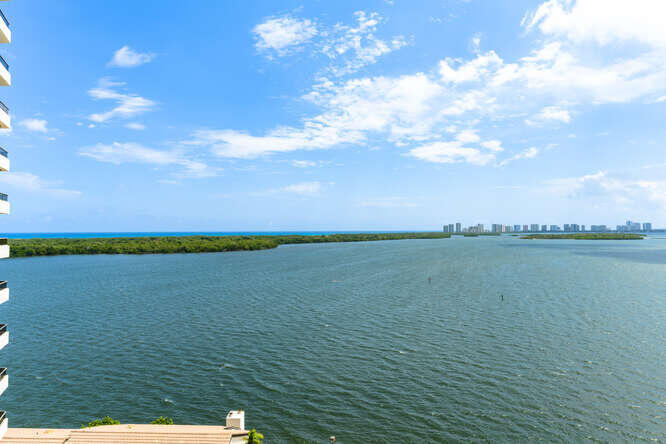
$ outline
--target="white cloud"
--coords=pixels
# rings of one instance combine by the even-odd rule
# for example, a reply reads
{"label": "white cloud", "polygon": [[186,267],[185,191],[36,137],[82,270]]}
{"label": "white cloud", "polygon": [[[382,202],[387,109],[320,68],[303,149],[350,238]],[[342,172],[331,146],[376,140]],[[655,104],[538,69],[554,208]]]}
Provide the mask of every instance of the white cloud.
{"label": "white cloud", "polygon": [[173,172],[175,176],[199,178],[211,177],[217,175],[216,171],[204,163],[199,161],[188,159],[183,152],[172,150],[169,151],[150,148],[137,143],[130,142],[126,143],[115,142],[111,144],[104,144],[100,143],[93,146],[82,148],[79,152],[80,155],[92,158],[99,161],[118,165],[126,163],[136,163],[149,164],[161,166],[178,166],[182,168]]}
{"label": "white cloud", "polygon": [[414,148],[409,151],[410,155],[419,159],[435,163],[453,163],[466,162],[477,165],[485,165],[495,159],[495,155],[490,153],[485,153],[478,149],[469,147],[462,146],[457,140],[452,142],[435,142]]}
{"label": "white cloud", "polygon": [[270,189],[264,192],[254,193],[255,195],[259,196],[279,194],[284,195],[293,194],[301,196],[315,196],[320,194],[326,186],[318,181],[312,181],[310,182],[301,182],[288,185],[283,187]]}
{"label": "white cloud", "polygon": [[101,113],[96,113],[89,116],[90,120],[97,123],[102,123],[114,118],[130,118],[136,115],[150,111],[156,106],[155,102],[137,95],[117,92],[114,88],[124,86],[124,83],[114,82],[106,78],[102,78],[98,83],[97,87],[89,90],[88,93],[93,99],[100,100],[112,100],[116,102],[117,106],[111,110]]}
{"label": "white cloud", "polygon": [[136,130],[143,130],[147,127],[145,125],[140,123],[134,122],[130,122],[125,125],[126,128]]}
{"label": "white cloud", "polygon": [[497,140],[491,140],[487,141],[481,142],[481,146],[491,151],[496,152],[500,152],[504,150],[504,149],[501,145],[501,141]]}
{"label": "white cloud", "polygon": [[255,47],[269,59],[291,55],[309,44],[314,54],[323,54],[330,62],[324,70],[324,75],[342,76],[352,73],[368,65],[373,64],[381,57],[407,45],[407,39],[400,34],[387,38],[377,37],[377,27],[384,19],[376,12],[367,13],[363,11],[356,11],[354,15],[356,22],[353,26],[339,23],[333,26],[324,27],[308,19],[301,19],[288,15],[273,17],[254,27],[252,31],[255,37]]}
{"label": "white cloud", "polygon": [[317,162],[304,160],[292,160],[291,164],[295,167],[300,168],[308,168],[317,166],[318,164]]}
{"label": "white cloud", "polygon": [[454,59],[448,58],[439,62],[439,73],[443,81],[447,83],[463,83],[467,82],[478,81],[496,71],[502,65],[503,61],[493,50],[485,54],[478,54],[476,58],[468,62],[463,62],[459,59]]}
{"label": "white cloud", "polygon": [[575,177],[548,180],[544,182],[550,193],[564,198],[591,200],[595,206],[607,206],[611,207],[620,206],[626,208],[639,208],[644,211],[648,208],[666,210],[666,181],[658,180],[626,179],[614,176],[606,171],[600,171],[596,173]]}
{"label": "white cloud", "polygon": [[303,182],[290,185],[284,187],[280,189],[282,192],[291,193],[302,195],[314,195],[319,194],[323,187],[320,182],[315,181],[313,182]]}
{"label": "white cloud", "polygon": [[26,172],[8,172],[0,175],[0,183],[23,191],[27,191],[37,193],[46,194],[50,196],[61,198],[74,198],[83,194],[79,191],[61,188],[62,181],[51,181],[45,180],[34,174]]}
{"label": "white cloud", "polygon": [[498,166],[504,166],[513,161],[521,159],[527,159],[536,157],[539,153],[539,149],[535,147],[530,147],[523,151],[498,163]]}
{"label": "white cloud", "polygon": [[[196,132],[187,143],[208,147],[217,157],[250,159],[285,152],[327,149],[349,146],[374,146],[385,141],[416,158],[435,163],[467,162],[478,165],[497,165],[537,155],[536,147],[503,159],[496,158],[504,148],[493,132],[498,122],[539,124],[554,123],[569,124],[584,106],[640,101],[653,102],[666,94],[666,51],[651,32],[645,34],[625,32],[615,26],[609,26],[603,38],[569,36],[569,29],[558,25],[541,26],[549,16],[556,17],[560,2],[565,14],[577,14],[572,2],[549,1],[550,6],[524,19],[526,29],[541,33],[534,50],[508,63],[495,51],[480,52],[479,45],[474,46],[475,55],[467,60],[446,58],[428,71],[394,76],[369,76],[339,80],[320,78],[301,99],[309,105],[314,105],[318,111],[289,126],[277,126],[262,134],[252,134],[241,129],[209,129]],[[367,43],[366,36],[374,35],[381,18],[375,14],[358,13],[356,26],[338,25],[335,32],[327,30],[325,52],[336,64],[348,56],[355,61],[359,42]],[[612,34],[615,45],[627,43],[619,53],[614,52],[615,46],[598,46]],[[612,8],[632,9],[633,5],[627,2],[614,2]],[[336,65],[342,73],[347,65],[345,61]],[[640,18],[640,14],[628,11],[628,17]],[[345,36],[345,41],[337,45],[337,36]],[[589,57],[590,50],[599,52],[598,57]],[[645,13],[644,2],[638,6]],[[643,45],[634,45],[638,39]]]}
{"label": "white cloud", "polygon": [[30,131],[46,133],[48,132],[47,126],[48,122],[42,119],[31,118],[29,119],[25,119],[19,122],[20,125]]}
{"label": "white cloud", "polygon": [[136,52],[128,46],[123,46],[115,52],[112,58],[108,63],[109,66],[122,67],[134,67],[148,63],[154,59],[155,55],[153,54]]}
{"label": "white cloud", "polygon": [[623,0],[550,0],[541,4],[536,11],[525,16],[522,24],[529,29],[537,27],[543,34],[566,38],[575,43],[592,41],[602,45],[607,45],[612,43],[632,41],[651,45],[666,46],[666,34],[663,27],[663,19],[666,15],[666,4],[661,0],[635,0],[630,2]]}
{"label": "white cloud", "polygon": [[256,40],[255,47],[259,50],[266,53],[271,57],[274,55],[283,56],[288,54],[299,46],[314,37],[317,33],[316,25],[312,21],[305,19],[299,19],[287,15],[285,16],[271,18],[253,28],[253,32]]}
{"label": "white cloud", "polygon": [[543,123],[552,122],[570,123],[571,119],[571,116],[568,110],[555,106],[546,106],[534,116],[530,119],[526,119],[525,122],[529,125],[538,125]]}
{"label": "white cloud", "polygon": [[373,12],[368,14],[363,11],[358,11],[354,13],[357,22],[356,26],[338,24],[328,33],[327,38],[321,42],[321,52],[334,62],[328,67],[328,72],[336,76],[340,76],[354,72],[368,65],[373,64],[382,56],[399,49],[407,45],[407,41],[404,36],[398,35],[386,40],[381,39],[376,36],[377,27],[383,20],[379,14]]}

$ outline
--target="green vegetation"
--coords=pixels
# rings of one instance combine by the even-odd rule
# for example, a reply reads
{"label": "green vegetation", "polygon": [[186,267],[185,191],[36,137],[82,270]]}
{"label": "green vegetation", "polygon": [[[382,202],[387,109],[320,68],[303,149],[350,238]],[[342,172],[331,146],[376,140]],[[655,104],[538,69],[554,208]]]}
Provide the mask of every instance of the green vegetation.
{"label": "green vegetation", "polygon": [[253,428],[249,431],[248,436],[245,441],[249,444],[262,444],[262,440],[264,439],[264,436]]}
{"label": "green vegetation", "polygon": [[375,241],[386,240],[417,239],[435,239],[450,238],[450,233],[432,232],[421,233],[370,233],[315,235],[275,235],[241,236],[175,236],[141,237],[91,238],[56,238],[10,239],[11,257],[18,257],[68,255],[95,254],[155,254],[245,251],[271,249],[283,244]]}
{"label": "green vegetation", "polygon": [[464,237],[469,237],[488,236],[499,236],[500,234],[501,233],[493,232],[476,233],[472,232],[466,232],[464,233],[454,233],[454,235],[461,235]]}
{"label": "green vegetation", "polygon": [[640,234],[618,233],[572,233],[570,234],[537,234],[520,236],[520,239],[566,239],[589,240],[632,240],[643,239],[644,235]]}
{"label": "green vegetation", "polygon": [[150,422],[150,424],[170,425],[174,424],[173,418],[161,416]]}
{"label": "green vegetation", "polygon": [[120,422],[108,416],[105,416],[101,419],[96,419],[92,421],[90,421],[87,425],[85,424],[80,427],[82,428],[86,428],[99,426],[106,425],[115,425],[120,424]]}

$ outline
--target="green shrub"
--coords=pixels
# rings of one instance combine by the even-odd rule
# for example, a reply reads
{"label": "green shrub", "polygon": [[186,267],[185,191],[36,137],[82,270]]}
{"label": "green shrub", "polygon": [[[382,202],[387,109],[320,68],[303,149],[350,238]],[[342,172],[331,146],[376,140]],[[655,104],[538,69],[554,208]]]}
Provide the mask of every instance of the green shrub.
{"label": "green shrub", "polygon": [[249,444],[262,444],[262,440],[264,439],[264,436],[253,428],[249,431],[248,436],[245,441]]}
{"label": "green shrub", "polygon": [[173,425],[174,423],[173,418],[161,416],[150,422],[150,424]]}
{"label": "green shrub", "polygon": [[106,425],[115,425],[120,424],[120,422],[108,416],[105,416],[101,419],[96,419],[92,421],[90,421],[86,426],[85,424],[80,427],[82,428],[86,428],[99,426]]}

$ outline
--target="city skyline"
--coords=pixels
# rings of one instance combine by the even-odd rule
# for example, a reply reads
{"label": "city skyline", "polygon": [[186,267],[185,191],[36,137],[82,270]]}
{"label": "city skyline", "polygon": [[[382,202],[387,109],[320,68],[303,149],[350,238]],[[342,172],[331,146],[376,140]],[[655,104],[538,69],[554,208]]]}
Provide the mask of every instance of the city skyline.
{"label": "city skyline", "polygon": [[627,220],[625,224],[612,226],[604,224],[579,224],[575,223],[557,224],[499,224],[495,223],[489,224],[480,223],[469,225],[465,225],[460,222],[445,224],[443,226],[443,231],[448,233],[481,232],[497,233],[520,232],[608,232],[612,231],[623,232],[640,232],[663,231],[663,228],[653,227],[652,222],[638,222]]}

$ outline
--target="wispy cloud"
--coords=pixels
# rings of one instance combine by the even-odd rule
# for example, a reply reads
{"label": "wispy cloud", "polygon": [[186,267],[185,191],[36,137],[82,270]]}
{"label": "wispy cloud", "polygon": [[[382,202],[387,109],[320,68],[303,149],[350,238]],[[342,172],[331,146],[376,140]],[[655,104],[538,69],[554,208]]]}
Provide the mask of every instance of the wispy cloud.
{"label": "wispy cloud", "polygon": [[48,131],[47,124],[48,124],[47,120],[34,118],[28,118],[30,119],[25,119],[19,122],[19,125],[25,128],[30,131],[36,132],[47,133]]}
{"label": "wispy cloud", "polygon": [[398,35],[386,40],[376,37],[377,27],[384,19],[377,13],[367,13],[363,11],[358,11],[354,14],[357,22],[355,26],[350,26],[342,24],[338,24],[328,33],[327,38],[322,41],[320,51],[333,61],[328,68],[328,72],[336,76],[340,76],[352,73],[368,65],[374,64],[380,57],[408,45],[405,36]]}
{"label": "wispy cloud", "polygon": [[108,63],[108,66],[128,68],[139,66],[148,63],[154,59],[155,55],[150,53],[141,53],[135,51],[128,46],[123,46],[115,52],[112,58]]}
{"label": "wispy cloud", "polygon": [[640,208],[644,210],[648,208],[654,208],[666,210],[666,180],[652,180],[630,179],[618,177],[606,171],[597,171],[599,172],[576,177],[572,177],[548,180],[543,183],[552,194],[567,198],[574,199],[592,200],[596,206],[612,206],[619,205],[625,208]]}
{"label": "wispy cloud", "polygon": [[568,110],[555,106],[547,106],[542,109],[535,115],[530,119],[526,119],[525,123],[529,125],[539,125],[544,123],[551,122],[570,123],[571,119],[571,116]]}
{"label": "wispy cloud", "polygon": [[288,15],[278,17],[272,17],[254,27],[253,32],[255,36],[255,47],[269,57],[280,56],[284,56],[298,49],[299,46],[313,38],[317,33],[317,28],[314,22],[307,19],[299,19]]}
{"label": "wispy cloud", "polygon": [[138,130],[143,130],[147,127],[145,125],[140,123],[135,122],[132,122],[125,124],[125,127],[129,129]]}
{"label": "wispy cloud", "polygon": [[319,163],[314,161],[300,160],[291,160],[291,165],[298,168],[307,168],[316,167]]}
{"label": "wispy cloud", "polygon": [[377,37],[377,27],[385,20],[376,12],[367,13],[363,11],[354,12],[355,24],[351,25],[340,23],[330,26],[325,26],[314,21],[289,15],[269,18],[262,23],[255,26],[252,31],[255,37],[255,47],[268,58],[282,57],[296,53],[308,45],[314,54],[325,56],[330,61],[322,74],[326,75],[341,76],[355,72],[367,65],[374,64],[379,58],[408,44],[407,40],[402,34],[387,38]]}
{"label": "wispy cloud", "polygon": [[88,91],[89,96],[96,100],[111,100],[116,102],[117,106],[106,112],[92,114],[88,117],[92,122],[102,123],[114,118],[119,118],[126,119],[153,110],[157,104],[153,101],[134,94],[129,94],[118,92],[117,88],[124,86],[126,83],[119,82],[115,82],[107,78],[103,78],[98,82],[98,86]]}
{"label": "wispy cloud", "polygon": [[301,182],[288,185],[282,187],[269,189],[264,191],[253,194],[257,196],[274,195],[287,195],[310,196],[310,197],[319,195],[325,188],[328,184],[317,181],[312,181],[308,182]]}
{"label": "wispy cloud", "polygon": [[92,158],[99,161],[118,165],[126,163],[133,163],[150,164],[160,166],[178,166],[182,168],[171,172],[174,176],[183,177],[202,178],[216,176],[218,171],[210,167],[205,163],[187,158],[183,152],[175,150],[160,150],[146,147],[138,143],[123,143],[115,142],[111,144],[104,144],[100,143],[93,146],[82,148],[78,153],[83,156]]}
{"label": "wispy cloud", "polygon": [[518,153],[511,157],[505,159],[498,163],[498,166],[504,166],[513,161],[521,159],[528,159],[536,157],[539,153],[539,149],[535,147],[530,147],[521,152]]}
{"label": "wispy cloud", "polygon": [[54,197],[61,198],[73,198],[78,197],[82,194],[80,191],[67,189],[61,187],[63,181],[53,181],[45,180],[34,174],[26,172],[8,172],[0,175],[0,183],[19,190],[44,194]]}

